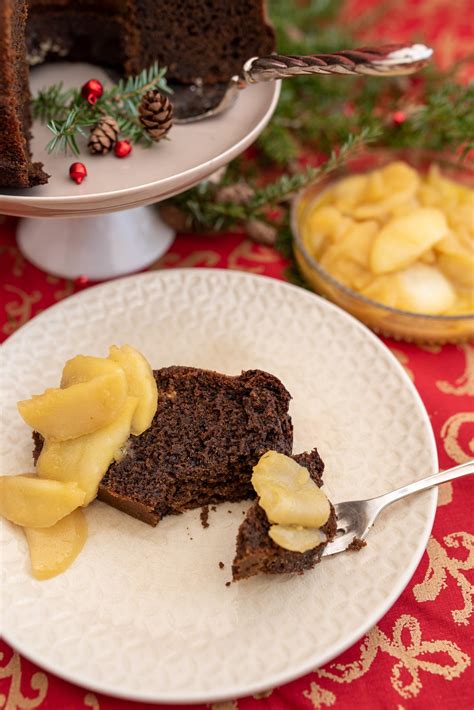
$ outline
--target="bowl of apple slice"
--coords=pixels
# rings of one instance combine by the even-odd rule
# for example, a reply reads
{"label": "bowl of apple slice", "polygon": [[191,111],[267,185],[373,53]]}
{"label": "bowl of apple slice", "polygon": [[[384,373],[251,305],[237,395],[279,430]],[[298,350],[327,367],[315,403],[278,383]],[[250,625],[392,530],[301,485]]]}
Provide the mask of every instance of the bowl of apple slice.
{"label": "bowl of apple slice", "polygon": [[377,332],[384,335],[420,343],[465,342],[474,338],[474,170],[461,163],[455,163],[425,152],[380,151],[369,152],[329,180],[311,185],[294,199],[291,216],[296,260],[305,279],[313,289],[339,305]]}

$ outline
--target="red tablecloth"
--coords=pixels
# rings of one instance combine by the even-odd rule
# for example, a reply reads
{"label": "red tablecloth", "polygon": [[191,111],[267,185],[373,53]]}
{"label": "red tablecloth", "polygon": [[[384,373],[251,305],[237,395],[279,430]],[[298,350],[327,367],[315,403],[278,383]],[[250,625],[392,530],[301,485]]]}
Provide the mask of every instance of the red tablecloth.
{"label": "red tablecloth", "polygon": [[[474,542],[472,479],[466,479],[440,487],[438,510],[428,548],[410,584],[387,615],[360,641],[332,662],[298,680],[258,697],[211,704],[212,710],[307,710],[332,707],[342,710],[357,708],[389,708],[395,710],[435,708],[466,710],[474,707],[474,687],[471,661],[472,641]],[[418,347],[386,340],[388,346],[404,365],[424,400],[436,435],[441,469],[466,460],[474,456],[474,346]],[[65,682],[23,658],[5,643],[0,641],[0,707],[10,710],[33,708],[61,710],[167,707],[122,701],[97,694]],[[0,217],[0,337],[4,339],[38,313],[85,286],[49,276],[24,261],[15,243],[15,220]],[[474,15],[473,1],[413,0],[408,3],[389,3],[376,33],[377,39],[422,36],[442,51],[443,62],[450,62],[466,53],[472,40],[468,17]],[[241,235],[199,236],[180,235],[168,253],[153,268],[194,267],[223,267],[283,278],[285,262],[273,249],[252,244]],[[350,9],[353,14],[370,4],[365,0],[353,0]]]}

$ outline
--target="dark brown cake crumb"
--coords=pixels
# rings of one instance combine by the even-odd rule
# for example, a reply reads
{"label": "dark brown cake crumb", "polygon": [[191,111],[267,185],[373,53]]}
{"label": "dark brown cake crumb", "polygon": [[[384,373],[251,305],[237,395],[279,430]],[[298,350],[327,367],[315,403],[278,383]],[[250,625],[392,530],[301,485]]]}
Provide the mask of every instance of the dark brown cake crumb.
{"label": "dark brown cake crumb", "polygon": [[200,518],[203,529],[209,527],[209,521],[208,523],[209,513],[209,507],[210,506],[206,505],[201,508]]}
{"label": "dark brown cake crumb", "polygon": [[228,587],[231,585],[231,582],[229,581],[225,583],[225,586]]}
{"label": "dark brown cake crumb", "polygon": [[366,541],[361,539],[357,537],[354,537],[354,538],[347,548],[348,551],[359,551],[367,545]]}
{"label": "dark brown cake crumb", "polygon": [[226,566],[224,564],[221,560],[219,563],[219,568],[222,569]]}
{"label": "dark brown cake crumb", "polygon": [[211,511],[216,512],[217,508],[215,505],[212,505],[210,508]]}

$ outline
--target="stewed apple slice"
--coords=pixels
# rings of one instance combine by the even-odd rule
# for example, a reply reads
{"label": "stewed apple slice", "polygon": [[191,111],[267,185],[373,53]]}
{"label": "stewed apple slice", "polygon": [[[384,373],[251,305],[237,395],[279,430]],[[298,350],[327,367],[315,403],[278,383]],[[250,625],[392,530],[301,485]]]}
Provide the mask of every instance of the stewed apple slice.
{"label": "stewed apple slice", "polygon": [[44,479],[53,479],[57,481],[64,481],[75,482],[84,493],[83,506],[87,505],[96,497],[99,484],[113,460],[120,457],[122,448],[126,443],[130,435],[132,421],[138,400],[134,397],[128,397],[120,413],[113,422],[97,431],[78,438],[66,441],[45,441],[40,455],[37,462],[37,471],[39,476]]}
{"label": "stewed apple slice", "polygon": [[432,315],[442,314],[454,304],[456,297],[454,289],[448,280],[437,268],[425,264],[417,263],[397,274],[398,286],[398,298],[397,307],[407,311]]}
{"label": "stewed apple slice", "polygon": [[129,394],[139,400],[132,420],[131,433],[137,436],[150,427],[157,408],[158,393],[156,383],[151,366],[142,354],[129,345],[119,347],[112,345],[109,349],[109,358],[120,366],[124,370],[128,385]]}
{"label": "stewed apple slice", "polygon": [[367,187],[368,178],[364,175],[352,175],[337,182],[329,191],[334,200],[334,206],[343,213],[352,216],[352,210],[361,199]]}
{"label": "stewed apple slice", "polygon": [[49,528],[25,528],[25,534],[28,543],[33,576],[39,580],[44,580],[58,575],[70,566],[82,549],[87,538],[87,526],[84,514],[80,509],[76,509]]}
{"label": "stewed apple slice", "polygon": [[290,551],[303,553],[318,546],[327,540],[326,535],[318,528],[304,528],[300,526],[286,526],[277,524],[271,526],[268,533],[271,539],[279,546]]}
{"label": "stewed apple slice", "polygon": [[43,480],[32,474],[24,474],[20,475],[0,477],[0,515],[18,525],[38,528],[49,527],[84,503],[85,495],[81,488],[74,482],[63,482],[56,480]]}
{"label": "stewed apple slice", "polygon": [[452,285],[436,267],[422,263],[417,263],[396,273],[375,277],[370,284],[360,290],[361,293],[371,299],[387,306],[411,312],[435,315],[442,314],[453,305],[456,295]]}
{"label": "stewed apple slice", "polygon": [[95,431],[111,423],[119,414],[125,403],[127,395],[127,380],[122,369],[118,368],[113,372],[95,377],[89,381],[71,385],[63,389],[48,389],[41,395],[35,395],[30,399],[18,402],[18,409],[25,422],[48,439],[62,441],[76,438]]}
{"label": "stewed apple slice", "polygon": [[120,366],[108,358],[90,356],[78,355],[67,361],[63,369],[60,387],[65,388],[78,384],[87,382],[97,377],[116,373]]}
{"label": "stewed apple slice", "polygon": [[405,268],[414,262],[426,251],[447,234],[448,230],[446,219],[442,211],[432,208],[420,208],[408,214],[391,219],[379,232],[375,237],[370,257],[370,267],[373,273],[379,275]]}
{"label": "stewed apple slice", "polygon": [[474,250],[470,252],[459,247],[459,250],[440,254],[437,260],[437,264],[440,269],[452,282],[468,289],[472,289],[474,285]]}
{"label": "stewed apple slice", "polygon": [[265,511],[270,522],[286,525],[298,525],[310,528],[316,528],[326,524],[330,514],[330,504],[325,494],[311,478],[308,470],[289,457],[274,451],[268,451],[260,458],[258,463],[253,469],[252,484],[260,499],[259,504]]}

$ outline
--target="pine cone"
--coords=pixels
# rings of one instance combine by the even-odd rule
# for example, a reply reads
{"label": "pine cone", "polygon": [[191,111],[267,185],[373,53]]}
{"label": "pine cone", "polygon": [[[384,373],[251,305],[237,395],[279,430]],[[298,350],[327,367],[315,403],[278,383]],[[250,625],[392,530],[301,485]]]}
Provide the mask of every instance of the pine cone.
{"label": "pine cone", "polygon": [[119,129],[117,122],[110,116],[104,116],[95,127],[91,129],[88,145],[89,151],[93,154],[100,155],[104,155],[112,149],[118,137]]}
{"label": "pine cone", "polygon": [[244,182],[239,182],[237,183],[224,186],[217,190],[215,198],[218,203],[233,203],[239,205],[246,205],[254,195],[254,190],[251,186]]}
{"label": "pine cone", "polygon": [[178,207],[172,203],[163,202],[159,207],[159,213],[164,222],[175,231],[182,232],[196,231],[197,227],[191,215],[187,214]]}
{"label": "pine cone", "polygon": [[274,245],[277,237],[277,229],[271,225],[261,220],[254,219],[245,222],[244,227],[250,239],[258,243],[266,245]]}
{"label": "pine cone", "polygon": [[154,141],[158,141],[166,135],[172,126],[173,108],[171,101],[157,90],[150,90],[143,95],[138,108],[140,121],[147,132]]}

